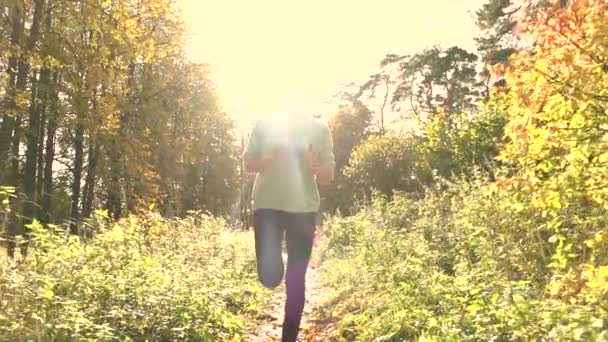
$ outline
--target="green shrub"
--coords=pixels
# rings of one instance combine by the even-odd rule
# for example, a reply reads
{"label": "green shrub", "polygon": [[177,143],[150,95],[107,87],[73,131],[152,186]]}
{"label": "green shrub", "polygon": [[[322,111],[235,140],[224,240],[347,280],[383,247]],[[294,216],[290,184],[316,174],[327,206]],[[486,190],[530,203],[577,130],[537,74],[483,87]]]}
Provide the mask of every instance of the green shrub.
{"label": "green shrub", "polygon": [[57,226],[47,230],[35,223],[32,228],[34,232],[33,248],[26,260],[20,263],[12,263],[0,271],[0,340],[12,341],[25,340],[63,341],[68,340],[191,340],[205,341],[214,340],[229,341],[240,340],[247,321],[257,313],[266,294],[257,284],[255,277],[255,266],[250,237],[244,233],[230,231],[222,220],[197,214],[181,220],[166,220],[154,214],[132,216],[110,226],[98,219],[100,233],[84,244],[74,238],[67,238]]}
{"label": "green shrub", "polygon": [[[483,181],[458,181],[452,184],[440,183],[437,189],[428,189],[421,201],[398,193],[390,202],[379,197],[352,217],[331,219],[324,231],[326,237],[321,253],[323,274],[328,285],[334,289],[334,295],[319,309],[319,313],[337,321],[336,337],[362,341],[389,341],[416,340],[451,341],[608,340],[608,296],[608,266],[589,267],[586,279],[578,278],[578,292],[566,296],[563,287],[569,284],[569,278],[548,267],[556,248],[550,237],[541,212],[526,204],[526,197],[515,191],[485,191]],[[575,278],[570,287],[574,292],[577,283]]]}

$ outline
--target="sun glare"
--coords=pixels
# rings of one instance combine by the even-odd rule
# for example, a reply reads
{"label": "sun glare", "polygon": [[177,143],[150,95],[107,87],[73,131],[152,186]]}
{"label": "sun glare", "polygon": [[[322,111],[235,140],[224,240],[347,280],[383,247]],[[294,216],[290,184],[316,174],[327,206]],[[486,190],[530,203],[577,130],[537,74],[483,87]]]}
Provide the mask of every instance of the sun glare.
{"label": "sun glare", "polygon": [[457,45],[471,49],[475,46],[472,38],[476,29],[470,13],[481,6],[484,0],[431,0],[422,2],[397,0],[361,1],[357,2],[342,0],[329,1],[315,0],[300,3],[275,0],[246,1],[232,0],[217,1],[201,0],[178,0],[189,32],[187,49],[189,57],[195,61],[210,64],[222,107],[236,120],[241,128],[248,128],[257,117],[292,109],[327,117],[335,110],[334,95],[349,82],[361,82],[378,70],[379,61],[388,53],[404,54],[417,51],[433,45]]}

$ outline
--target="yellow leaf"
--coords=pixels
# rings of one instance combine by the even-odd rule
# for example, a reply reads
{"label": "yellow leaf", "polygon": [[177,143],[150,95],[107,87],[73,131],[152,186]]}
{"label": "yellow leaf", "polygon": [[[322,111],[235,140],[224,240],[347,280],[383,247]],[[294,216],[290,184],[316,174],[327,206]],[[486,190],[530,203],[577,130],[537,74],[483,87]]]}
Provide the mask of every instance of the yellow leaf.
{"label": "yellow leaf", "polygon": [[547,73],[549,69],[549,64],[548,60],[544,59],[539,59],[541,60],[536,61],[535,66],[539,71],[543,73]]}
{"label": "yellow leaf", "polygon": [[47,287],[44,291],[42,295],[42,297],[46,299],[51,300],[55,297],[54,291],[51,288]]}
{"label": "yellow leaf", "polygon": [[544,208],[545,206],[545,204],[542,198],[542,197],[537,194],[535,194],[532,199],[532,205],[536,208]]}

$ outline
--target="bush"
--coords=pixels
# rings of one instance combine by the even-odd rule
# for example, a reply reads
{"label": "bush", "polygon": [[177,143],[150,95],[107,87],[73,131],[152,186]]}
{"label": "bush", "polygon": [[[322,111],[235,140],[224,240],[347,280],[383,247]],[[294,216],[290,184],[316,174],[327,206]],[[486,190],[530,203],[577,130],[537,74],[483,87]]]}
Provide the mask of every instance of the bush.
{"label": "bush", "polygon": [[398,134],[388,133],[384,135],[372,136],[356,148],[351,155],[350,164],[345,168],[344,173],[346,177],[347,184],[352,187],[355,198],[369,200],[374,189],[389,197],[396,190],[413,193],[421,191],[424,184],[429,183],[432,176],[431,169],[424,164],[420,157],[419,146],[422,140],[418,137],[410,134]]}
{"label": "bush", "polygon": [[32,228],[34,233],[33,247],[27,259],[20,263],[12,263],[0,270],[0,340],[128,340],[211,340],[234,341],[239,340],[248,320],[258,311],[265,294],[257,284],[255,277],[255,259],[249,237],[244,234],[230,231],[222,220],[202,215],[195,215],[179,220],[166,220],[152,213],[144,216],[132,216],[112,225],[102,223],[102,232],[85,244],[72,237],[67,238],[57,226],[48,230],[35,223]]}
{"label": "bush", "polygon": [[328,285],[334,289],[334,294],[318,311],[323,315],[339,319],[335,335],[349,340],[366,341],[394,341],[409,340],[458,341],[591,340],[608,339],[608,306],[608,267],[604,265],[586,266],[585,278],[576,278],[577,273],[563,274],[548,267],[557,248],[550,240],[542,213],[527,204],[527,197],[515,191],[496,192],[484,190],[484,181],[439,183],[436,189],[428,189],[424,198],[417,200],[405,194],[398,194],[390,201],[378,197],[354,216],[346,218],[334,217],[325,229],[326,240],[321,252],[323,274]]}
{"label": "bush", "polygon": [[338,189],[344,190],[341,199],[345,202],[349,201],[348,196],[369,201],[373,189],[391,197],[394,191],[422,194],[425,188],[435,182],[437,177],[452,178],[463,176],[472,177],[482,169],[487,176],[493,176],[497,162],[496,157],[502,144],[501,140],[506,119],[506,105],[509,97],[502,95],[496,95],[491,97],[475,115],[438,112],[422,126],[420,132],[400,133],[387,133],[380,135],[374,135],[365,140],[354,149],[350,157],[349,163],[344,170],[344,178],[338,178]]}

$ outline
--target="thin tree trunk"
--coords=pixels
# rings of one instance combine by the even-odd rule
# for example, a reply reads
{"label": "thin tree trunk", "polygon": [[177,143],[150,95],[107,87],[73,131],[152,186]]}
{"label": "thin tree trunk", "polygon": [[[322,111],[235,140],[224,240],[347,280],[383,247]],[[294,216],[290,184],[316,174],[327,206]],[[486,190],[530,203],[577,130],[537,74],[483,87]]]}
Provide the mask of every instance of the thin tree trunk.
{"label": "thin tree trunk", "polygon": [[29,120],[29,126],[26,131],[26,157],[24,171],[24,177],[23,181],[25,198],[23,209],[23,216],[25,219],[24,223],[29,225],[35,217],[37,197],[36,194],[36,179],[38,143],[38,133],[40,129],[39,123],[40,121],[38,99],[38,83],[34,74],[31,88],[32,90]]}
{"label": "thin tree trunk", "polygon": [[[44,215],[44,213],[41,206],[44,180],[44,149],[45,133],[49,99],[48,94],[49,81],[47,75],[46,84],[42,85],[47,89],[44,90],[45,94],[43,100],[43,104],[40,109],[40,122],[39,126],[37,147],[38,153],[37,151],[36,191],[38,204],[36,218],[41,219]],[[43,72],[49,72],[47,69]]]}
{"label": "thin tree trunk", "polygon": [[37,209],[36,218],[40,219],[43,215],[42,207],[40,206],[42,197],[44,176],[44,147],[46,119],[49,107],[50,98],[49,94],[50,94],[49,90],[51,86],[50,74],[50,70],[45,68],[41,72],[38,94],[39,95],[38,118],[39,119],[36,139],[36,174],[35,178],[36,188],[36,197]]}
{"label": "thin tree trunk", "polygon": [[[95,87],[91,85],[93,76],[87,72],[86,60],[78,64],[83,72],[78,84],[80,93],[76,94],[75,101],[75,105],[77,113],[73,142],[74,142],[74,158],[71,202],[71,213],[70,234],[79,235],[79,231],[81,216],[80,204],[81,198],[81,185],[83,170],[84,158],[85,121],[90,111],[91,105],[89,97],[95,98],[96,94],[93,90]],[[88,30],[86,33],[81,34],[81,44],[85,45],[90,43],[93,32]],[[80,5],[84,8],[84,2]]]}
{"label": "thin tree trunk", "polygon": [[46,132],[45,161],[44,162],[44,180],[41,205],[44,213],[43,222],[47,223],[51,222],[51,210],[52,212],[51,202],[53,190],[53,165],[55,153],[55,142],[57,126],[58,106],[58,95],[56,86],[60,81],[60,76],[58,72],[55,72],[52,83],[53,85],[51,91],[49,108],[48,121]]}
{"label": "thin tree trunk", "polygon": [[12,157],[10,167],[8,174],[8,184],[18,186],[20,179],[19,164],[20,166],[20,149],[23,132],[21,116],[15,120],[14,131],[11,143],[11,153]]}
{"label": "thin tree trunk", "polygon": [[[89,132],[88,157],[87,174],[85,180],[84,192],[82,202],[82,217],[86,218],[90,217],[94,198],[96,176],[101,144],[99,142],[95,132]],[[93,95],[92,104],[92,111],[94,114],[97,110],[97,92],[95,91]],[[99,96],[105,95],[105,87],[104,85]]]}
{"label": "thin tree trunk", "polygon": [[[19,151],[22,132],[21,125],[21,118],[19,117],[15,120],[14,127],[14,132],[11,143],[11,150],[12,158],[8,172],[7,184],[15,185],[19,184]],[[11,209],[11,213],[8,226],[8,238],[7,253],[10,258],[14,257],[17,245],[16,242],[16,237],[21,233],[20,228],[21,227],[18,216],[16,214],[19,210],[19,201],[17,200]]]}
{"label": "thin tree trunk", "polygon": [[[115,143],[109,156],[110,164],[110,184],[108,184],[108,194],[107,205],[108,211],[113,219],[117,220],[121,217],[123,207],[121,191],[124,186],[126,194],[126,204],[128,212],[131,204],[130,197],[129,181],[125,179],[126,177],[123,165],[128,161],[126,156],[120,155],[120,150],[122,147]],[[129,110],[124,110],[120,116],[120,125],[118,129],[118,135],[117,139],[123,139],[127,134],[129,122]],[[128,77],[126,86],[127,92],[127,98],[129,99],[135,83],[135,64],[129,64]],[[124,179],[124,185],[120,183]]]}
{"label": "thin tree trunk", "polygon": [[[11,148],[11,142],[16,125],[17,104],[16,101],[18,76],[26,76],[18,70],[22,69],[22,64],[18,56],[14,56],[9,59],[7,94],[8,109],[3,115],[2,125],[0,127],[0,170],[1,174],[0,179],[2,183],[7,184],[6,178],[10,176],[8,159],[8,153]],[[13,23],[11,37],[11,43],[16,46],[21,45],[21,41],[24,29],[24,15],[23,6],[19,6],[15,4],[12,7],[10,14]],[[22,79],[21,83],[25,82],[24,77]]]}
{"label": "thin tree trunk", "polygon": [[106,185],[107,189],[107,197],[106,208],[110,217],[117,221],[122,216],[121,175],[121,162],[116,141],[110,143],[111,147],[107,150],[109,165],[109,181]]}
{"label": "thin tree trunk", "polygon": [[[38,101],[41,97],[39,93],[39,80],[36,79],[36,73],[34,70],[32,74],[31,95],[31,100],[29,114],[29,125],[26,131],[27,142],[26,145],[26,157],[23,182],[25,199],[23,207],[24,229],[26,241],[22,247],[22,254],[26,256],[31,233],[27,227],[36,217],[37,209],[36,179],[38,144],[38,136],[40,129],[40,111],[41,105]],[[40,35],[40,30],[42,13],[44,9],[44,0],[35,0],[33,19],[27,46],[27,51],[33,51]],[[30,69],[29,64],[24,67],[26,75]]]}
{"label": "thin tree trunk", "polygon": [[78,228],[80,221],[80,209],[79,211],[81,183],[83,166],[84,146],[84,114],[78,114],[78,121],[76,125],[74,141],[74,162],[73,175],[71,205],[71,217],[70,232],[73,234],[78,235]]}
{"label": "thin tree trunk", "polygon": [[82,217],[87,218],[89,217],[92,211],[92,206],[94,197],[95,183],[98,160],[99,156],[100,144],[92,140],[89,145],[87,174],[85,182],[85,188],[83,200],[83,206]]}
{"label": "thin tree trunk", "polygon": [[[48,223],[48,214],[43,205],[45,198],[44,192],[45,188],[45,169],[46,163],[44,142],[45,141],[48,117],[53,116],[49,112],[54,109],[53,103],[55,100],[55,96],[54,92],[56,88],[56,73],[55,75],[47,65],[41,72],[42,96],[41,95],[42,102],[40,118],[40,126],[38,134],[38,147],[37,170],[37,181],[38,211],[37,216],[41,222]],[[53,5],[52,0],[47,0],[46,17],[44,29],[45,32],[50,32],[52,25],[52,15]],[[49,177],[52,177],[52,171]]]}
{"label": "thin tree trunk", "polygon": [[132,177],[128,177],[125,183],[126,197],[126,209],[127,214],[132,213],[135,211],[136,207],[137,194],[137,190],[134,184]]}
{"label": "thin tree trunk", "polygon": [[386,76],[385,83],[385,92],[382,104],[380,110],[380,130],[383,135],[385,131],[385,108],[387,104],[389,95],[391,79],[393,69],[392,65],[391,68],[389,72]]}
{"label": "thin tree trunk", "polygon": [[111,171],[112,175],[110,178],[110,184],[108,184],[108,195],[106,208],[107,208],[110,218],[111,216],[114,220],[118,220],[122,214],[122,209],[120,191],[120,180],[118,167],[113,165]]}

